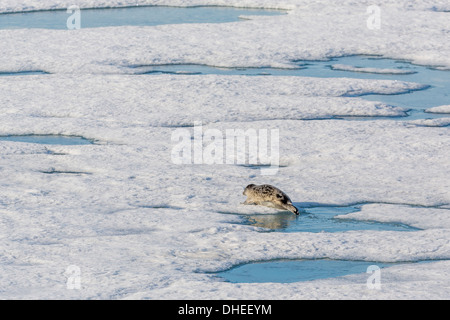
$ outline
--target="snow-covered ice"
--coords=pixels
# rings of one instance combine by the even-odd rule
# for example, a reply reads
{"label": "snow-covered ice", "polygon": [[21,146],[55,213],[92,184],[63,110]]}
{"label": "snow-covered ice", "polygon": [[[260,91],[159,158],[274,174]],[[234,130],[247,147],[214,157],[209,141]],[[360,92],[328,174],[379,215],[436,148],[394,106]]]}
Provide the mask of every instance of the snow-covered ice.
{"label": "snow-covered ice", "polygon": [[[359,211],[336,217],[338,218],[368,220],[393,223],[406,223],[411,226],[422,229],[448,229],[450,226],[450,215],[448,209],[438,208],[425,208],[418,206],[399,205],[387,204],[368,204],[363,206],[361,211]],[[391,213],[395,211],[395,215]]]}
{"label": "snow-covered ice", "polygon": [[450,105],[442,105],[440,106],[432,107],[425,110],[425,112],[432,113],[450,113]]}
{"label": "snow-covered ice", "polygon": [[[43,76],[31,76],[0,78],[0,89],[5,98],[0,108],[3,116],[0,134],[27,134],[41,132],[57,134],[83,135],[85,127],[78,124],[70,131],[72,120],[105,122],[109,125],[117,125],[122,121],[126,127],[132,124],[143,126],[174,126],[193,125],[194,120],[206,123],[221,121],[251,121],[277,119],[312,119],[336,116],[404,116],[406,109],[353,97],[368,94],[397,94],[423,88],[423,85],[405,82],[385,80],[378,81],[354,79],[341,79],[337,82],[333,79],[297,77],[251,77],[239,76],[233,77],[210,75],[201,76],[169,75],[79,75],[75,77],[64,75],[47,75]],[[92,130],[99,126],[87,126]],[[17,121],[23,124],[18,128]]]}
{"label": "snow-covered ice", "polygon": [[[34,29],[0,30],[0,71],[41,70],[53,73],[125,73],[124,67],[131,65],[187,63],[227,67],[259,67],[263,66],[293,68],[292,60],[310,60],[354,54],[375,54],[391,58],[407,60],[417,63],[450,69],[450,50],[448,42],[448,13],[432,10],[441,1],[430,3],[416,0],[413,4],[406,1],[383,1],[380,5],[382,19],[380,29],[368,29],[367,24],[367,7],[371,4],[367,1],[355,2],[350,0],[332,4],[327,1],[290,0],[283,3],[271,0],[249,0],[229,1],[199,0],[193,1],[182,0],[178,1],[142,1],[148,4],[189,5],[210,4],[235,5],[245,7],[282,7],[291,9],[287,15],[253,17],[249,20],[232,23],[216,24],[190,24],[141,27],[100,28],[73,30],[50,30]],[[48,1],[7,1],[4,11],[19,10],[67,8],[70,1]],[[81,1],[80,7],[98,7],[117,4],[126,5],[127,1]]]}
{"label": "snow-covered ice", "polygon": [[415,73],[415,71],[406,70],[389,68],[378,68],[358,67],[341,64],[334,64],[330,67],[335,70],[347,71],[358,72],[368,73],[383,74],[408,74]]}
{"label": "snow-covered ice", "polygon": [[409,121],[408,122],[409,124],[414,125],[420,126],[437,127],[442,127],[449,126],[450,124],[450,117],[446,117],[448,118],[427,119],[420,119]]}
{"label": "snow-covered ice", "polygon": [[[243,187],[250,181],[258,183],[269,182],[287,190],[296,204],[315,202],[326,204],[370,201],[375,202],[408,203],[427,206],[449,203],[448,169],[448,128],[411,127],[400,122],[388,121],[310,121],[299,123],[293,120],[269,122],[282,131],[282,166],[278,175],[268,179],[255,174],[254,170],[240,166],[220,165],[175,165],[170,162],[170,134],[173,129],[131,125],[120,131],[120,143],[84,146],[48,146],[2,142],[2,184],[5,188],[0,199],[2,206],[2,268],[7,277],[2,278],[3,296],[17,298],[177,298],[244,297],[273,298],[267,286],[237,285],[219,282],[205,272],[222,270],[239,263],[278,258],[324,258],[395,262],[450,258],[448,228],[437,229],[420,225],[424,230],[412,232],[379,232],[359,231],[330,234],[294,233],[259,233],[257,228],[228,222],[239,222],[239,216],[225,213],[245,212],[250,207],[241,205]],[[340,298],[340,290],[330,292],[330,287],[344,288],[349,279],[321,280],[314,284],[315,290],[307,291],[311,284],[287,286],[278,297],[302,298],[329,297]],[[432,274],[427,268],[422,275],[430,280],[412,292],[410,286],[395,280],[405,269],[399,268],[387,272],[394,280],[385,284],[397,290],[380,292],[375,298],[394,298],[418,295],[429,287],[446,280],[433,268]],[[70,265],[81,267],[82,290],[67,290],[65,270]],[[112,122],[109,127],[98,125],[95,133],[106,140],[119,141],[119,137],[108,134],[116,131]],[[216,128],[268,126],[267,122],[207,124]],[[59,171],[89,172],[84,175],[48,175],[41,172],[52,168]],[[357,298],[354,286],[364,291],[364,283],[348,285],[347,297]],[[419,208],[421,215],[435,214],[433,209]],[[386,209],[394,216],[401,208],[393,206]],[[438,262],[444,273],[448,264]],[[407,215],[401,222],[410,222]]]}
{"label": "snow-covered ice", "polygon": [[[128,27],[69,30],[0,30],[0,71],[42,70],[53,74],[0,77],[0,135],[44,134],[78,136],[94,140],[96,144],[66,146],[0,141],[0,297],[6,299],[58,298],[73,299],[299,299],[362,299],[449,299],[450,261],[449,205],[450,201],[450,130],[446,118],[413,121],[383,120],[358,121],[327,119],[336,116],[403,116],[406,109],[361,99],[366,94],[398,94],[420,89],[427,85],[397,81],[336,78],[218,76],[214,75],[133,75],[130,66],[170,63],[195,63],[225,67],[248,66],[293,67],[294,60],[319,59],[352,54],[374,54],[450,69],[450,44],[448,40],[448,13],[437,9],[446,7],[446,1],[381,1],[382,25],[377,31],[366,27],[368,1],[313,2],[301,0],[257,0],[101,1],[69,1],[83,7],[136,4],[207,5],[228,5],[290,9],[288,16],[256,17],[236,23],[145,27]],[[260,228],[243,224],[239,214],[274,212],[269,209],[243,205],[242,190],[249,183],[270,183],[286,191],[297,206],[367,203],[360,211],[340,217],[345,218],[404,223],[421,229],[408,232],[366,230],[331,233],[297,233],[265,232]],[[171,160],[171,134],[178,128],[191,129],[194,121],[201,121],[204,129],[278,129],[280,133],[280,169],[275,176],[263,176],[255,169],[241,165],[207,164],[175,165]],[[366,287],[367,274],[295,283],[231,284],[210,274],[243,263],[276,259],[317,259],[321,258],[393,262],[403,263],[382,270],[382,290],[371,291]],[[68,8],[68,0],[5,2],[1,12]],[[80,281],[80,288],[72,288],[74,277]],[[429,263],[402,264],[425,260],[437,260]]]}

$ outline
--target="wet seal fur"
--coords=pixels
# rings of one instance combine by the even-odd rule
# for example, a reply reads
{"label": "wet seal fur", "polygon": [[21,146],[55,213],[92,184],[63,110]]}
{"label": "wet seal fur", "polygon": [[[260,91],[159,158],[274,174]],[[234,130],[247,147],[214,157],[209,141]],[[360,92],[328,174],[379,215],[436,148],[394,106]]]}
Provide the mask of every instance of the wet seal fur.
{"label": "wet seal fur", "polygon": [[277,188],[271,185],[266,184],[260,185],[249,184],[245,189],[243,193],[247,198],[243,204],[250,205],[260,205],[277,208],[277,209],[286,210],[290,211],[299,216],[299,211],[296,207],[292,205],[292,201],[284,192]]}

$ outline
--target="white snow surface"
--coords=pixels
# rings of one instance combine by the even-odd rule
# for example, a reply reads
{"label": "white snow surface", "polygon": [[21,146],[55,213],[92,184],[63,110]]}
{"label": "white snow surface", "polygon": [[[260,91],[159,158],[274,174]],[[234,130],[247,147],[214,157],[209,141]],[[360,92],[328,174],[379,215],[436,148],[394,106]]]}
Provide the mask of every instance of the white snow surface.
{"label": "white snow surface", "polygon": [[[450,69],[447,1],[380,1],[383,22],[379,31],[366,28],[368,1],[287,1],[262,0],[124,1],[2,0],[1,12],[68,8],[69,2],[85,8],[140,4],[201,5],[226,5],[291,9],[287,16],[263,17],[234,23],[145,27],[121,27],[73,30],[0,30],[0,71],[44,70],[54,75],[0,77],[0,135],[27,134],[55,134],[81,136],[96,140],[96,145],[58,146],[0,141],[0,299],[449,299],[450,285],[450,161],[450,129],[444,119],[412,121],[378,120],[367,121],[313,120],[335,116],[403,116],[404,109],[358,98],[368,93],[394,94],[422,88],[422,84],[392,81],[334,78],[156,75],[134,75],[131,66],[168,63],[196,63],[220,66],[257,66],[292,67],[295,59],[321,59],[350,54],[375,54]],[[420,230],[407,232],[387,231],[353,231],[334,233],[293,233],[273,232],[243,224],[242,214],[273,213],[272,209],[242,205],[244,187],[250,183],[270,183],[284,190],[298,207],[366,203],[359,212],[339,217],[413,225]],[[280,133],[280,169],[275,176],[262,176],[259,171],[242,165],[206,164],[175,165],[171,162],[172,134],[178,127],[192,132],[192,121],[201,121],[204,129],[278,129]],[[368,290],[366,273],[330,279],[292,283],[232,284],[210,274],[242,263],[275,259],[319,259],[323,258],[391,262],[400,264],[382,270],[382,290]],[[69,289],[74,276],[79,276],[80,289]],[[81,273],[73,275],[68,266],[76,266]],[[434,259],[431,263],[410,263]]]}
{"label": "white snow surface", "polygon": [[[295,259],[315,259],[319,258],[403,262],[450,259],[450,238],[447,225],[435,229],[435,209],[420,208],[414,219],[403,214],[401,222],[414,224],[419,215],[424,222],[429,214],[432,221],[419,225],[423,230],[411,232],[373,231],[355,231],[331,234],[261,232],[258,228],[237,224],[240,220],[238,213],[267,212],[257,207],[241,205],[243,188],[250,182],[274,184],[286,191],[297,205],[372,202],[406,203],[427,206],[449,203],[448,128],[411,127],[399,121],[299,121],[291,120],[209,124],[205,128],[277,128],[281,129],[282,165],[278,174],[269,178],[256,174],[254,169],[232,165],[173,165],[170,160],[170,134],[174,129],[132,125],[126,128],[108,120],[101,124],[86,120],[83,130],[70,132],[77,135],[89,130],[103,140],[123,142],[84,146],[39,146],[23,143],[1,142],[2,193],[1,198],[2,272],[8,276],[2,278],[2,298],[133,298],[137,299],[186,298],[360,298],[366,295],[371,298],[446,298],[448,291],[447,262],[436,262],[425,268],[419,265],[383,269],[384,289],[375,295],[366,289],[364,276],[291,284],[237,284],[225,283],[204,272],[219,271],[241,263],[282,258]],[[81,290],[67,290],[66,267],[77,265],[81,271]],[[393,216],[404,211],[404,207],[390,206],[385,210]],[[50,169],[87,174],[43,174]],[[421,271],[419,278],[405,282],[405,275]],[[57,128],[58,121],[68,121],[63,118],[50,122]],[[82,127],[80,119],[71,119],[77,126]],[[440,209],[443,217],[448,210]]]}
{"label": "white snow surface", "polygon": [[[393,1],[387,0],[380,2],[381,25],[379,30],[367,27],[369,1],[288,1],[280,2],[272,0],[220,1],[209,0],[181,1],[145,1],[141,3],[190,6],[204,4],[248,7],[289,8],[288,15],[253,17],[249,20],[219,24],[199,24],[165,25],[150,27],[116,27],[70,30],[50,30],[34,29],[0,30],[0,71],[41,70],[53,73],[117,73],[134,72],[127,66],[142,65],[184,63],[202,64],[225,67],[294,67],[293,61],[303,59],[310,60],[355,54],[376,54],[391,58],[408,60],[416,63],[450,69],[450,44],[448,40],[448,13],[433,10],[439,3],[446,4],[446,0],[436,1]],[[77,3],[82,7],[97,7],[135,5],[136,1],[21,1],[8,1],[3,6],[5,12],[44,9],[61,9]]]}
{"label": "white snow surface", "polygon": [[[35,133],[39,122],[47,127],[39,130],[43,132],[69,132],[70,119],[86,120],[118,124],[122,121],[126,127],[132,124],[143,126],[174,126],[193,125],[194,120],[206,123],[222,121],[247,121],[289,119],[314,119],[335,116],[404,116],[406,109],[353,97],[368,94],[398,94],[423,88],[421,84],[386,80],[375,81],[343,78],[338,80],[323,78],[289,77],[273,77],[219,76],[213,75],[197,76],[175,75],[81,75],[76,77],[65,75],[35,75],[35,76],[0,77],[0,89],[4,99],[1,108],[3,116],[0,134],[28,134]],[[84,127],[77,124],[73,130],[79,130]],[[60,124],[50,124],[55,117]],[[64,92],[55,99],[55,92]],[[23,126],[17,127],[17,121],[21,122]],[[29,125],[23,121],[30,121]]]}
{"label": "white snow surface", "polygon": [[[450,214],[449,209],[441,208],[426,208],[418,206],[399,205],[387,204],[368,204],[363,206],[361,211],[356,212],[344,215],[336,216],[336,218],[345,219],[350,219],[382,222],[389,223],[405,223],[413,227],[423,229],[450,229]],[[395,211],[395,215],[391,213]]]}
{"label": "white snow surface", "polygon": [[432,113],[450,113],[450,105],[442,105],[440,106],[432,107],[425,110],[425,112]]}
{"label": "white snow surface", "polygon": [[409,121],[407,123],[418,126],[438,127],[442,127],[449,126],[450,124],[450,117],[444,117],[446,118],[426,119],[420,119]]}
{"label": "white snow surface", "polygon": [[414,73],[414,71],[404,70],[400,69],[386,68],[377,68],[359,67],[341,64],[334,64],[330,67],[334,70],[338,70],[356,72],[370,73],[381,74],[407,74]]}

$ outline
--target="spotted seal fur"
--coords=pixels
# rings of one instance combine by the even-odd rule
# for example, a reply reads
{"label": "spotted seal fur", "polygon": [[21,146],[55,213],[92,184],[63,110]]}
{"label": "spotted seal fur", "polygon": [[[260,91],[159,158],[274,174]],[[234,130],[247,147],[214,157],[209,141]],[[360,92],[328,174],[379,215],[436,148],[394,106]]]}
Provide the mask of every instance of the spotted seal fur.
{"label": "spotted seal fur", "polygon": [[243,193],[247,198],[243,204],[250,205],[260,205],[277,208],[277,209],[286,210],[290,211],[299,216],[299,210],[293,205],[291,200],[284,192],[277,188],[271,185],[265,184],[261,185],[249,184],[245,189]]}

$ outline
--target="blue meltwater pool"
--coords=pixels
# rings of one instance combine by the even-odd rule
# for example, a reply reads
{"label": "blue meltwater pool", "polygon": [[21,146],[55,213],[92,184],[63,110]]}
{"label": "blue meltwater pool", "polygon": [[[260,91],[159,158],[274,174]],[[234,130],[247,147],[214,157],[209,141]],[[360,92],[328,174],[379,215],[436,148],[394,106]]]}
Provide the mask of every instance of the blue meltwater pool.
{"label": "blue meltwater pool", "polygon": [[[242,17],[254,15],[277,15],[286,14],[286,11],[280,10],[249,9],[215,6],[181,7],[151,6],[136,6],[132,7],[117,8],[79,9],[80,28],[91,28],[121,26],[152,26],[168,24],[203,23],[222,23],[239,21]],[[17,13],[0,14],[0,29],[34,28],[53,29],[67,29],[67,22],[75,11],[59,10],[40,11]]]}

